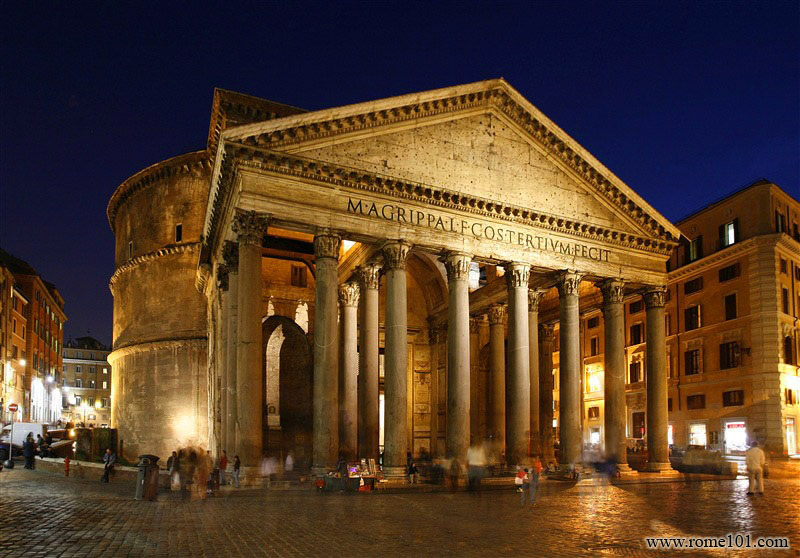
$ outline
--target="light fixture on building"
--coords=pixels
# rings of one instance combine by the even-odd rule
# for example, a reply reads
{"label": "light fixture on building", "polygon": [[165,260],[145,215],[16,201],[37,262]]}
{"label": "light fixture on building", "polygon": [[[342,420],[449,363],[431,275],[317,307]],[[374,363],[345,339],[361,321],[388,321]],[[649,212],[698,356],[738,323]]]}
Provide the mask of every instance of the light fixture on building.
{"label": "light fixture on building", "polygon": [[22,366],[25,366],[26,364],[26,359],[23,358],[19,360],[19,364]]}

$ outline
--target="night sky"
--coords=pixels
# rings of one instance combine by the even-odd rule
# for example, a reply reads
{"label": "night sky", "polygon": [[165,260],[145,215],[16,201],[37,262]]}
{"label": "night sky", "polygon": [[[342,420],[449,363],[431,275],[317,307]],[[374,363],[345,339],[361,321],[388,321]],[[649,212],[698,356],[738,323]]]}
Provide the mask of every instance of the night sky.
{"label": "night sky", "polygon": [[154,3],[22,2],[3,2],[4,23],[0,49],[0,246],[31,263],[66,298],[67,338],[90,334],[110,344],[113,302],[107,285],[114,268],[113,238],[105,214],[108,199],[122,180],[152,163],[205,146],[214,86],[230,89],[312,110],[498,77],[504,78],[665,216],[674,220],[759,178],[766,177],[800,198],[800,12],[797,2],[556,2],[240,3]]}

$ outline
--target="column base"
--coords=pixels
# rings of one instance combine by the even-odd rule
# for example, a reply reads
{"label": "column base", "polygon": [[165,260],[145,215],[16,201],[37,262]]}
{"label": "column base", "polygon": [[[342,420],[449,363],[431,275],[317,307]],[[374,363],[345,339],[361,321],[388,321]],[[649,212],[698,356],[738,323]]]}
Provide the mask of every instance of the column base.
{"label": "column base", "polygon": [[642,472],[655,473],[669,473],[675,471],[669,462],[648,462]]}
{"label": "column base", "polygon": [[406,467],[402,466],[385,466],[383,469],[384,478],[388,480],[395,480],[406,479],[408,475],[407,474]]}
{"label": "column base", "polygon": [[241,487],[262,487],[265,478],[262,476],[260,467],[248,467],[244,466],[240,468],[239,477],[239,482]]}

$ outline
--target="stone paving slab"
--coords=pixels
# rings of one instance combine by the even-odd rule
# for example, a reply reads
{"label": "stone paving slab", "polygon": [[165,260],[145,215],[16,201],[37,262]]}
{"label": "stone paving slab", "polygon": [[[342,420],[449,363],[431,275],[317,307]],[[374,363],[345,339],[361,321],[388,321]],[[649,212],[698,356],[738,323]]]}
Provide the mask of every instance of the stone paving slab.
{"label": "stone paving slab", "polygon": [[[0,556],[383,556],[799,556],[800,542],[800,479],[784,480],[766,479],[766,496],[746,496],[747,480],[602,486],[553,482],[544,484],[537,505],[520,507],[518,493],[495,489],[481,493],[388,493],[318,494],[311,491],[225,490],[221,497],[182,502],[177,493],[161,493],[157,502],[134,502],[131,483],[68,479],[41,471],[14,470],[0,473]],[[644,536],[721,536],[731,532],[762,536],[789,536],[794,549],[778,551],[762,550],[656,551],[644,549]]]}

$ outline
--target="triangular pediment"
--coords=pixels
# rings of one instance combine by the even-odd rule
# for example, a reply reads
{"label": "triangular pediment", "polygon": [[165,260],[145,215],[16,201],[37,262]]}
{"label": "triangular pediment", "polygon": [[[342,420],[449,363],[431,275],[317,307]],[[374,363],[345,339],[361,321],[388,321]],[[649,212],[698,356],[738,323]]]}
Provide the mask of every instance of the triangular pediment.
{"label": "triangular pediment", "polygon": [[674,226],[503,80],[489,81],[296,115],[230,129],[222,133],[223,140],[297,155],[326,164],[343,166],[479,198],[504,205],[568,220],[575,223],[670,242],[680,235]]}

